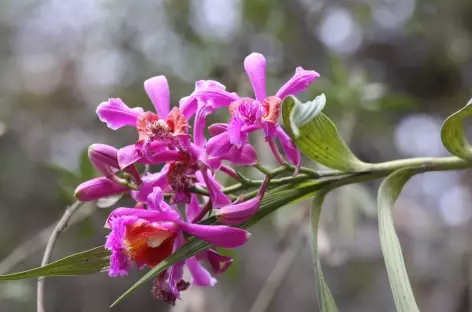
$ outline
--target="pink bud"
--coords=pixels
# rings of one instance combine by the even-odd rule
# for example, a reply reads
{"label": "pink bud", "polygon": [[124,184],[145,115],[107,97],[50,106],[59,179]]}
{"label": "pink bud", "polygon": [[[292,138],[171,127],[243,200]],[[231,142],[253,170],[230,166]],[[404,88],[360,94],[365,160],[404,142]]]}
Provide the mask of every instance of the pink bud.
{"label": "pink bud", "polygon": [[[94,144],[89,147],[88,154],[89,158],[94,167],[101,173],[106,177],[114,181],[115,181],[115,174],[120,170],[120,166],[118,160],[118,150],[111,146],[103,144]],[[135,166],[129,165],[121,170],[131,175],[135,179],[136,184],[140,184],[141,180],[140,175]]]}
{"label": "pink bud", "polygon": [[118,150],[111,146],[103,144],[94,144],[89,147],[88,151],[88,155],[91,162],[94,167],[101,173],[106,177],[112,176],[119,170],[119,166],[118,162],[117,155]]}
{"label": "pink bud", "polygon": [[78,200],[83,201],[90,201],[99,199],[105,197],[122,193],[128,191],[128,187],[118,184],[104,177],[100,177],[89,180],[82,183],[76,188],[75,192],[75,196]]}

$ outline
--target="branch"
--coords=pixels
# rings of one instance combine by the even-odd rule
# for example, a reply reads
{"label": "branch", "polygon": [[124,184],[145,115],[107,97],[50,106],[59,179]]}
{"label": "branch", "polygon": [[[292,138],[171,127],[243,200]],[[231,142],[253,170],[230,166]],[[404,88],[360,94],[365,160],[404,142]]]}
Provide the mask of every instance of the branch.
{"label": "branch", "polygon": [[[79,201],[76,201],[66,209],[63,215],[53,230],[48,240],[44,254],[41,262],[41,266],[44,266],[48,264],[50,260],[54,246],[61,232],[66,228],[69,221],[72,216],[84,203]],[[45,277],[39,277],[37,285],[37,312],[45,312],[44,305],[44,297]]]}

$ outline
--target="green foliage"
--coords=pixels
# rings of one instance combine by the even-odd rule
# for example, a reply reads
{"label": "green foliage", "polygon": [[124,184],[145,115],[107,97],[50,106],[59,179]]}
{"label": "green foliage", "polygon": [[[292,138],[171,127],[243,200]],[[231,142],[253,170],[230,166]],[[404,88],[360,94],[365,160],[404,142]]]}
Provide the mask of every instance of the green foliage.
{"label": "green foliage", "polygon": [[321,190],[314,196],[312,205],[311,214],[312,238],[312,251],[313,263],[315,272],[315,276],[319,306],[319,310],[322,312],[337,312],[338,310],[337,306],[326,282],[324,278],[321,266],[319,254],[318,249],[318,231],[320,218],[322,209],[322,205],[325,197],[329,190]]}
{"label": "green foliage", "polygon": [[323,95],[316,98],[314,101],[303,104],[298,101],[295,97],[289,96],[284,99],[282,116],[285,127],[299,149],[310,158],[328,167],[344,171],[353,171],[367,169],[369,165],[361,161],[353,154],[340,136],[336,127],[332,121],[321,112],[325,99]]}
{"label": "green foliage", "polygon": [[381,246],[392,291],[397,311],[402,312],[412,312],[419,311],[406,270],[399,240],[395,230],[391,210],[403,187],[410,177],[417,173],[412,169],[407,168],[396,171],[387,177],[380,185],[378,196],[378,210],[379,230]]}
{"label": "green foliage", "polygon": [[70,276],[85,275],[102,271],[108,267],[109,263],[109,251],[105,250],[103,246],[99,246],[89,250],[72,255],[51,263],[45,266],[21,272],[4,275],[0,275],[0,280],[17,280],[42,277],[45,276]]}
{"label": "green foliage", "polygon": [[468,160],[472,160],[472,147],[466,137],[464,133],[463,127],[463,123],[464,119],[472,115],[472,98],[466,105],[466,106],[457,112],[448,117],[443,124],[441,131],[441,137],[443,144],[448,151],[452,154],[461,158]]}

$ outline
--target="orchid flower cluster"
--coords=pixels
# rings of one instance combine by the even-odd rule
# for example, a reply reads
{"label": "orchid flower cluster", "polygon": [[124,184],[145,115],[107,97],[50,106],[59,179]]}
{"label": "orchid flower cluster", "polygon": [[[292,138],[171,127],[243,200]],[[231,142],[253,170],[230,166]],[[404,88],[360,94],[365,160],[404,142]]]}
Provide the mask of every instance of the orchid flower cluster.
{"label": "orchid flower cluster", "polygon": [[[193,93],[181,99],[178,106],[170,109],[170,96],[168,82],[164,76],[157,76],[144,81],[144,88],[156,110],[155,112],[146,112],[140,107],[130,108],[119,98],[112,98],[98,106],[96,115],[114,131],[127,125],[136,128],[138,135],[137,142],[119,149],[103,144],[93,144],[89,149],[89,160],[103,176],[86,181],[77,187],[75,195],[79,201],[90,201],[113,195],[128,194],[137,202],[133,207],[122,207],[113,210],[104,225],[111,230],[104,245],[111,253],[109,271],[110,276],[125,276],[132,266],[153,268],[184,244],[188,235],[194,236],[211,244],[212,248],[173,265],[155,279],[152,292],[157,299],[173,304],[180,298],[180,292],[188,288],[190,284],[201,286],[213,286],[216,282],[214,275],[225,271],[232,264],[232,258],[218,253],[215,247],[234,248],[246,243],[250,235],[246,230],[235,227],[251,218],[257,211],[270,182],[270,175],[266,176],[255,197],[248,199],[241,197],[234,199],[225,193],[222,186],[214,176],[219,171],[236,180],[241,181],[235,166],[258,166],[256,150],[249,140],[249,133],[262,132],[269,147],[277,162],[283,165],[288,162],[296,168],[300,166],[301,153],[278,123],[283,99],[288,95],[294,95],[304,90],[319,77],[318,73],[298,67],[294,76],[272,96],[266,96],[266,61],[263,55],[252,52],[243,63],[254,91],[255,98],[242,97],[226,90],[225,86],[218,82],[210,80],[198,80]],[[229,115],[228,123],[205,124],[207,117],[219,109],[225,109]],[[163,165],[159,172],[139,172],[136,164],[153,165]],[[214,213],[220,225],[198,224],[208,213]],[[191,281],[184,281],[184,267],[190,272]],[[206,194],[194,192],[195,187],[205,190]],[[209,271],[201,263],[206,261],[209,265]],[[177,208],[186,206],[183,213]],[[193,117],[193,128],[188,124]]]}

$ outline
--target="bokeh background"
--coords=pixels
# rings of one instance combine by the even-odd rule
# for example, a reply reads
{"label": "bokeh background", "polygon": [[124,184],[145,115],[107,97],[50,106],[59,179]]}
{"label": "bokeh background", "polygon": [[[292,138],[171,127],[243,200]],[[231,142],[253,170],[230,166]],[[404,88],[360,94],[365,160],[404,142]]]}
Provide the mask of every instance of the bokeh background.
{"label": "bokeh background", "polygon": [[[322,77],[300,98],[311,99],[323,92],[327,97],[326,112],[337,124],[346,141],[362,160],[376,162],[405,157],[448,155],[441,143],[439,133],[442,121],[469,100],[472,89],[472,0],[171,0],[67,0],[1,0],[0,10],[0,273],[35,267],[40,263],[45,237],[70,201],[74,186],[94,173],[82,151],[91,143],[98,142],[124,146],[136,140],[132,130],[110,131],[95,117],[95,107],[108,97],[120,97],[131,106],[151,107],[142,87],[145,78],[160,74],[169,77],[173,103],[192,92],[194,80],[211,78],[223,82],[228,89],[249,95],[251,89],[242,64],[244,57],[255,50],[268,58],[268,89],[274,91],[300,66],[318,71]],[[394,216],[417,301],[423,312],[472,312],[471,172],[430,173],[415,177],[408,183],[395,207]],[[213,289],[192,288],[172,311],[262,312],[267,311],[317,311],[315,288],[306,231],[306,213],[309,203],[301,203],[280,210],[252,229],[253,234],[249,244],[235,252],[236,263]],[[320,241],[325,274],[341,311],[395,311],[381,254],[377,231],[375,197],[377,182],[343,188],[330,195],[325,205]],[[49,278],[46,284],[46,311],[108,311],[109,304],[138,279],[142,272],[136,272],[127,277],[111,279],[104,273],[74,278]],[[102,227],[108,211],[91,204],[84,207],[60,239],[53,255],[54,259],[102,244],[106,232]],[[35,280],[0,282],[0,312],[35,311]],[[168,311],[167,307],[154,300],[145,286],[115,307],[113,311]],[[260,156],[270,166],[273,162],[261,140],[258,145]],[[227,118],[223,111],[214,120]]]}

